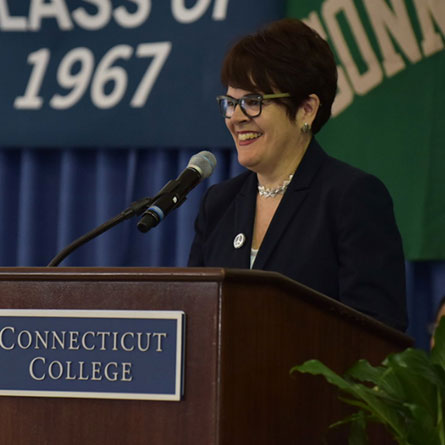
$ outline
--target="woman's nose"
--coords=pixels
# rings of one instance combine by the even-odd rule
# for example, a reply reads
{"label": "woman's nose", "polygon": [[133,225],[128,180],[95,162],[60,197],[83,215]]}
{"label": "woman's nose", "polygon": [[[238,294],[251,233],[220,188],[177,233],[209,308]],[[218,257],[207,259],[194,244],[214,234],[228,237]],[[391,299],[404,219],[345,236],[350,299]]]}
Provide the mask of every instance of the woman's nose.
{"label": "woman's nose", "polygon": [[242,110],[240,104],[236,104],[232,115],[229,119],[233,122],[241,122],[249,119]]}

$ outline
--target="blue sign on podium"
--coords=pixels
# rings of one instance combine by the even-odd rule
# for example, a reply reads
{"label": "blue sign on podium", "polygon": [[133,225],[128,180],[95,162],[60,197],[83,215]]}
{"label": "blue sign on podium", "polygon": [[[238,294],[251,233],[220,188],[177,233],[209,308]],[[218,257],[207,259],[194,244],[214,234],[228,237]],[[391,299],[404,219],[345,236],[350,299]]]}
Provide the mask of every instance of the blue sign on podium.
{"label": "blue sign on podium", "polygon": [[0,395],[13,396],[24,396],[159,400],[181,400],[183,386],[185,314],[181,311],[74,310],[49,310],[1,309],[0,314]]}

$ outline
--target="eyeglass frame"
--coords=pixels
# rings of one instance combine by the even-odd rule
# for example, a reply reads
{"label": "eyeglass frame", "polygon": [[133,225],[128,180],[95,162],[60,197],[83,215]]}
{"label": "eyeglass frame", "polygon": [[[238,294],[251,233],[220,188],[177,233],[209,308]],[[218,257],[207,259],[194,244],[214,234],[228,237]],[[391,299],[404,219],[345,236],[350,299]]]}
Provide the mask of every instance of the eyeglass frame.
{"label": "eyeglass frame", "polygon": [[[264,100],[277,99],[291,97],[290,93],[276,93],[263,95],[252,93],[253,94],[248,94],[238,99],[232,97],[228,95],[220,95],[216,97],[221,115],[226,119],[230,119],[233,115],[228,116],[223,114],[221,106],[221,100],[229,98],[230,100],[234,102],[233,112],[235,112],[236,106],[239,105],[241,110],[246,116],[250,118],[254,118],[260,116],[262,112],[262,106]],[[242,102],[243,101],[250,98],[251,99],[257,99],[259,102],[259,113],[253,116],[248,114],[243,105]]]}

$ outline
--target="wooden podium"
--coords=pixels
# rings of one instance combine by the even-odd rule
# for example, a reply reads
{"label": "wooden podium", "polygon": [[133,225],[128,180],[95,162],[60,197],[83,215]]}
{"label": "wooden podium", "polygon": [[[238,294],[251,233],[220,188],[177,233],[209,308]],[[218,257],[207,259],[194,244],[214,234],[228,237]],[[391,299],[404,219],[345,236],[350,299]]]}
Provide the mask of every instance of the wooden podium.
{"label": "wooden podium", "polygon": [[[219,269],[77,268],[1,268],[0,273],[0,308],[23,309],[182,310],[186,316],[185,391],[183,401],[108,400],[97,399],[0,396],[0,441],[2,445],[157,444],[161,445],[320,444],[325,436],[328,443],[346,443],[337,432],[327,432],[328,425],[344,416],[349,410],[337,399],[338,393],[320,377],[304,375],[289,376],[290,367],[316,357],[338,372],[344,371],[358,358],[366,358],[376,365],[390,352],[401,350],[411,344],[409,337],[312,290],[275,273]],[[391,443],[381,431],[376,431],[377,444]]]}

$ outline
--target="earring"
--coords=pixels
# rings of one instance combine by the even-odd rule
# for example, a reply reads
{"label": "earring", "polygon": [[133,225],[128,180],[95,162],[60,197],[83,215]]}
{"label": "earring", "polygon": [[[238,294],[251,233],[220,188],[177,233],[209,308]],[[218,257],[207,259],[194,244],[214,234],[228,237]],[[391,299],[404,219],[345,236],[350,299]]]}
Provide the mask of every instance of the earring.
{"label": "earring", "polygon": [[306,122],[305,122],[301,128],[302,133],[306,133],[304,134],[310,133],[311,129],[311,125]]}

